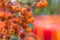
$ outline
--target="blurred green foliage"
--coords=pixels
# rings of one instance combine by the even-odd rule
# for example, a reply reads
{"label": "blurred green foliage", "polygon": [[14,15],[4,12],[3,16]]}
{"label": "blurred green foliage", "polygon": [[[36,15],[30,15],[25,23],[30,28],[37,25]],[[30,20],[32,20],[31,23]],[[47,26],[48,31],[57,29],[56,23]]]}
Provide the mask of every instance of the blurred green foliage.
{"label": "blurred green foliage", "polygon": [[[46,15],[44,14],[49,15],[55,15],[60,13],[58,13],[60,6],[60,0],[47,0],[48,2],[48,6],[45,8],[39,8],[41,9],[35,8],[35,12],[33,12],[37,15],[41,14]],[[28,3],[29,1],[32,5],[33,6],[36,2],[36,0],[16,0],[16,2]],[[23,5],[24,7],[28,5],[26,4]]]}

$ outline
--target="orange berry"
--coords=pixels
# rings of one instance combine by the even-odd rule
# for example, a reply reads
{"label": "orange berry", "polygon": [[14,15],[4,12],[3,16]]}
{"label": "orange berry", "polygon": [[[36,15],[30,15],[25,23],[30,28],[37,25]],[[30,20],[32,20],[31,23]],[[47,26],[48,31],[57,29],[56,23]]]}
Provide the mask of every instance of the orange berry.
{"label": "orange berry", "polygon": [[14,11],[15,12],[16,11],[15,6],[11,6],[13,12]]}
{"label": "orange berry", "polygon": [[17,18],[13,18],[13,21],[17,23],[19,22],[18,18],[16,17]]}
{"label": "orange berry", "polygon": [[20,12],[22,13],[20,14],[25,14],[27,10],[26,8],[22,8]]}
{"label": "orange berry", "polygon": [[41,7],[47,7],[48,4],[46,0],[41,0],[40,3]]}
{"label": "orange berry", "polygon": [[0,26],[0,31],[1,33],[2,29]]}
{"label": "orange berry", "polygon": [[8,1],[6,0],[2,0],[3,3],[6,3]]}
{"label": "orange berry", "polygon": [[26,23],[33,23],[34,21],[34,17],[30,17],[32,18],[27,18]]}
{"label": "orange berry", "polygon": [[5,22],[0,21],[0,26],[1,28],[5,28],[5,24],[6,26]]}
{"label": "orange berry", "polygon": [[15,34],[15,30],[13,29],[9,29],[9,33],[10,35],[14,35]]}
{"label": "orange berry", "polygon": [[40,8],[40,3],[39,1],[36,5],[36,8]]}
{"label": "orange berry", "polygon": [[19,21],[19,24],[23,23],[22,22],[21,18]]}
{"label": "orange berry", "polygon": [[1,9],[3,5],[0,1],[0,7]]}
{"label": "orange berry", "polygon": [[3,18],[4,14],[4,12],[2,11],[0,11],[0,17]]}
{"label": "orange berry", "polygon": [[33,13],[32,11],[28,11],[27,14],[28,17],[32,17]]}
{"label": "orange berry", "polygon": [[28,18],[27,23],[31,23],[31,21],[33,20],[29,19]]}
{"label": "orange berry", "polygon": [[9,32],[5,29],[3,29],[1,33],[4,35],[5,35]]}
{"label": "orange berry", "polygon": [[13,29],[16,29],[17,28],[17,24],[11,23],[13,24],[11,24]]}
{"label": "orange berry", "polygon": [[8,40],[4,38],[3,38],[2,40]]}
{"label": "orange berry", "polygon": [[31,17],[32,23],[35,21],[35,18],[33,17]]}
{"label": "orange berry", "polygon": [[18,26],[18,31],[19,31],[23,28],[21,26]]}
{"label": "orange berry", "polygon": [[26,21],[26,23],[31,23],[33,21],[29,18],[27,18]]}
{"label": "orange berry", "polygon": [[24,29],[28,27],[28,24],[27,23],[23,23],[22,27],[24,28]]}
{"label": "orange berry", "polygon": [[10,22],[6,22],[6,27],[10,26]]}
{"label": "orange berry", "polygon": [[29,27],[24,30],[28,33],[32,32],[32,28]]}
{"label": "orange berry", "polygon": [[6,18],[4,19],[8,19],[13,16],[12,15],[10,12],[6,12],[4,16]]}
{"label": "orange berry", "polygon": [[21,6],[20,5],[16,5],[15,8],[18,13],[21,9]]}
{"label": "orange berry", "polygon": [[24,16],[22,15],[19,17],[22,19],[24,19]]}

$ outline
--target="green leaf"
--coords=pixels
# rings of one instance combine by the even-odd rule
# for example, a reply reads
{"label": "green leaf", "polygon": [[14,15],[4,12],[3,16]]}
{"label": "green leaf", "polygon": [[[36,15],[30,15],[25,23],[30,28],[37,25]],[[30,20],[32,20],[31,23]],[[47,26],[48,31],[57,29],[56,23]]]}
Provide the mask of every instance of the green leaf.
{"label": "green leaf", "polygon": [[35,14],[37,15],[41,13],[41,10],[37,8],[36,7]]}
{"label": "green leaf", "polygon": [[51,0],[51,3],[50,8],[51,12],[55,14],[57,12],[58,8],[58,0]]}

